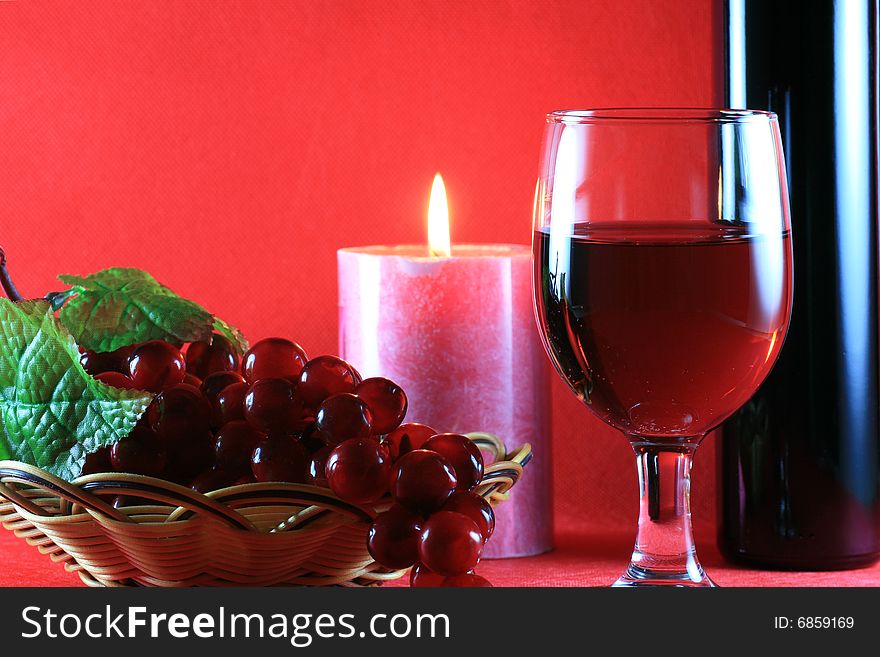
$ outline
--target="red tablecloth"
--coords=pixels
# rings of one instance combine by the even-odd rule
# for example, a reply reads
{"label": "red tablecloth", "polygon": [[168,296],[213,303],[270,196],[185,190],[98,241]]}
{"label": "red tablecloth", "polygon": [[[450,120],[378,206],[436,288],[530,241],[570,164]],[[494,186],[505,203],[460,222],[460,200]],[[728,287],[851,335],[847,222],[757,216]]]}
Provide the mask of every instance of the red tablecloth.
{"label": "red tablecloth", "polygon": [[[616,532],[598,532],[576,535],[557,536],[557,549],[545,555],[520,559],[488,560],[481,563],[477,571],[498,586],[602,586],[610,584],[621,572],[632,547],[632,535]],[[702,562],[713,579],[722,586],[880,586],[880,564],[867,569],[820,573],[762,571],[746,569],[732,565],[721,557],[709,536],[706,540],[698,541]],[[8,531],[0,530],[0,552],[3,556],[3,567],[0,571],[0,586],[81,586],[79,576],[67,572]]]}

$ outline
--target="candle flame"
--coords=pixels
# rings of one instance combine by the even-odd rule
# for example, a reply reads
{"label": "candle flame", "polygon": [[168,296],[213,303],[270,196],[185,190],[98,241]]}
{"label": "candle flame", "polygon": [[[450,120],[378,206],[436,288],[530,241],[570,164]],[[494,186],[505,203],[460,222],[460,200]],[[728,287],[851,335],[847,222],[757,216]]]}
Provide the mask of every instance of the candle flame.
{"label": "candle flame", "polygon": [[430,197],[428,215],[428,234],[429,252],[432,257],[449,257],[451,253],[451,247],[448,205],[445,187],[441,176],[438,172],[434,177]]}

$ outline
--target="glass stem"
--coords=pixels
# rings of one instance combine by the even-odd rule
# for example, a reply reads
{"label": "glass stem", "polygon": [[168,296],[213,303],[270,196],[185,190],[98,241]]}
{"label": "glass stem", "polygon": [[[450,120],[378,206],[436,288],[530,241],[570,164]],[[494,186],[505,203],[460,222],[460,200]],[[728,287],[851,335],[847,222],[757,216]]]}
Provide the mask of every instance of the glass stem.
{"label": "glass stem", "polygon": [[651,585],[711,586],[697,558],[691,523],[690,502],[690,475],[694,453],[701,439],[672,443],[647,442],[634,436],[631,443],[636,455],[640,492],[640,511],[637,538],[629,567],[617,584],[622,586]]}

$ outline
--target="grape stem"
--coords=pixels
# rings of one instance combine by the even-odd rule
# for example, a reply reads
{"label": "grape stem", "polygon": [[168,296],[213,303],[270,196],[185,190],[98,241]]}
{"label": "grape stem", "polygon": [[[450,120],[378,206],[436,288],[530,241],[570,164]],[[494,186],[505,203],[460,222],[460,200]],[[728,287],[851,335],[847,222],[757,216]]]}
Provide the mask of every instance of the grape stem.
{"label": "grape stem", "polygon": [[20,301],[24,299],[18,291],[9,274],[7,267],[7,260],[5,250],[1,245],[0,248],[0,284],[9,299],[13,301]]}

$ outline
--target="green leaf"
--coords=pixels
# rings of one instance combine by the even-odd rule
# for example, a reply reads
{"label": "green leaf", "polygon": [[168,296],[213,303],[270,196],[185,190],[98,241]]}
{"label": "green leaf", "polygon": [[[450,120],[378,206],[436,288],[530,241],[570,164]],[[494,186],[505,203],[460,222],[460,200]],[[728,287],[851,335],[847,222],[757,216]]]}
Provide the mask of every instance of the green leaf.
{"label": "green leaf", "polygon": [[44,300],[17,302],[0,297],[0,444],[0,458],[11,458],[35,465],[68,480],[80,475],[86,454],[113,443],[128,434],[152,400],[152,395],[142,391],[118,389],[101,383],[86,373],[80,363],[78,348],[73,338],[53,314],[49,303]]}
{"label": "green leaf", "polygon": [[158,339],[173,342],[209,341],[215,326],[239,348],[247,344],[240,332],[215,317],[200,305],[179,296],[143,270],[124,268],[112,268],[84,277],[63,275],[58,278],[72,286],[75,296],[58,293],[52,297],[63,303],[59,314],[61,322],[74,336],[80,345],[88,349],[103,352],[129,345]]}
{"label": "green leaf", "polygon": [[4,426],[2,420],[2,414],[0,414],[0,460],[8,460],[12,458],[12,454],[9,450],[9,446],[5,438],[6,435]]}
{"label": "green leaf", "polygon": [[219,318],[215,317],[213,324],[213,329],[228,339],[236,349],[237,352],[240,357],[249,349],[249,344],[242,332]]}

